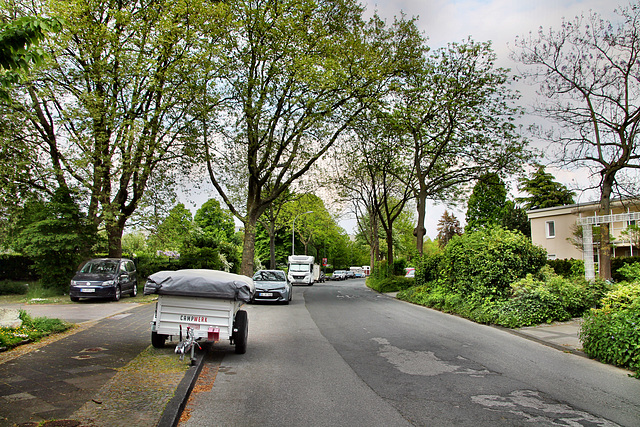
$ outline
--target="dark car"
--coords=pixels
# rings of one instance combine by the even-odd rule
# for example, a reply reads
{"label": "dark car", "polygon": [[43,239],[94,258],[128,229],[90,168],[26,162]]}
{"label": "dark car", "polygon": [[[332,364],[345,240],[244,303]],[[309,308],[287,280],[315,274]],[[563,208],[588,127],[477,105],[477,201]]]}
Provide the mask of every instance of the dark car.
{"label": "dark car", "polygon": [[287,305],[292,299],[292,286],[287,279],[287,276],[283,270],[259,270],[254,274],[253,279],[255,287],[255,292],[251,302],[259,301],[282,302]]}
{"label": "dark car", "polygon": [[109,298],[115,301],[119,300],[122,294],[129,294],[134,298],[137,294],[137,273],[135,265],[132,260],[123,258],[102,258],[98,259],[92,259],[85,263],[72,279],[70,283],[69,295],[71,300],[76,302],[83,298]]}

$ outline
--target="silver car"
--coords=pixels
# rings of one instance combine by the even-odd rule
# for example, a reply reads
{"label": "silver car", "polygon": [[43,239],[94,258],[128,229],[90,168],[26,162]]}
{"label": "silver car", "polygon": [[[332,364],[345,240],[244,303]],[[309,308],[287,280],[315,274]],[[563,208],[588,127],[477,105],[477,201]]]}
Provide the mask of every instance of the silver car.
{"label": "silver car", "polygon": [[293,291],[292,286],[288,280],[285,272],[281,270],[259,270],[254,274],[253,279],[255,287],[255,292],[251,302],[261,301],[270,302],[281,302],[287,305],[292,299],[292,295]]}

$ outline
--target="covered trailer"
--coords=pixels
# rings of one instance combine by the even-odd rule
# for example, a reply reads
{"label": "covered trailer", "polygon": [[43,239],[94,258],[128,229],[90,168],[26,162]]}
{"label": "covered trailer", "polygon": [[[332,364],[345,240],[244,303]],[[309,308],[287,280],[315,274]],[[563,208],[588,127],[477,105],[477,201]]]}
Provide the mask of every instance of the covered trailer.
{"label": "covered trailer", "polygon": [[167,338],[179,337],[180,342],[175,351],[184,353],[191,348],[193,358],[193,347],[196,342],[217,342],[222,339],[229,339],[231,344],[235,346],[235,352],[241,354],[246,352],[248,329],[248,320],[246,311],[239,309],[243,304],[250,301],[255,289],[252,279],[248,277],[214,270],[195,269],[173,271],[161,271],[150,275],[145,285],[144,294],[158,294],[158,299],[151,327],[151,342],[154,347],[163,347]]}

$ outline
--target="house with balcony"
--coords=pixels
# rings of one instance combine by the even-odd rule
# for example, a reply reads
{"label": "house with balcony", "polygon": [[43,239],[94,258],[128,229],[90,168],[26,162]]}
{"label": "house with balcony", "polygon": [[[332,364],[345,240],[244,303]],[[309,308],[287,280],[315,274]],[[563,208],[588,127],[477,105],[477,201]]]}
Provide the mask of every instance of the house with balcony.
{"label": "house with balcony", "polygon": [[[533,243],[546,249],[548,259],[584,259],[588,277],[589,267],[594,268],[598,261],[598,238],[593,236],[593,227],[609,222],[613,246],[612,257],[640,256],[640,248],[634,245],[629,239],[622,234],[629,226],[640,222],[640,200],[634,199],[619,199],[611,202],[611,211],[606,215],[598,214],[599,202],[593,202],[530,210],[527,214],[531,225],[531,237]],[[582,249],[577,248],[574,242],[582,243]]]}

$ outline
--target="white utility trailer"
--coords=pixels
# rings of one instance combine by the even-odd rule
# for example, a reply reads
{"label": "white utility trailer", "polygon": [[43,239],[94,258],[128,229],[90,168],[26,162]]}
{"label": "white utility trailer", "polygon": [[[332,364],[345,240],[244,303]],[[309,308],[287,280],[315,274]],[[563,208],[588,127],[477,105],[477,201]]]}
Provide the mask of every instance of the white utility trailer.
{"label": "white utility trailer", "polygon": [[214,343],[224,339],[229,339],[231,344],[235,346],[235,352],[242,355],[246,352],[248,329],[248,320],[246,311],[239,309],[243,304],[250,301],[255,289],[252,278],[215,270],[193,269],[192,270],[162,271],[152,274],[145,285],[144,294],[159,294],[155,312],[151,325],[151,340],[153,347],[162,348],[168,338],[178,338],[179,342],[175,352],[183,354],[190,350],[193,362],[194,347],[200,342]]}

